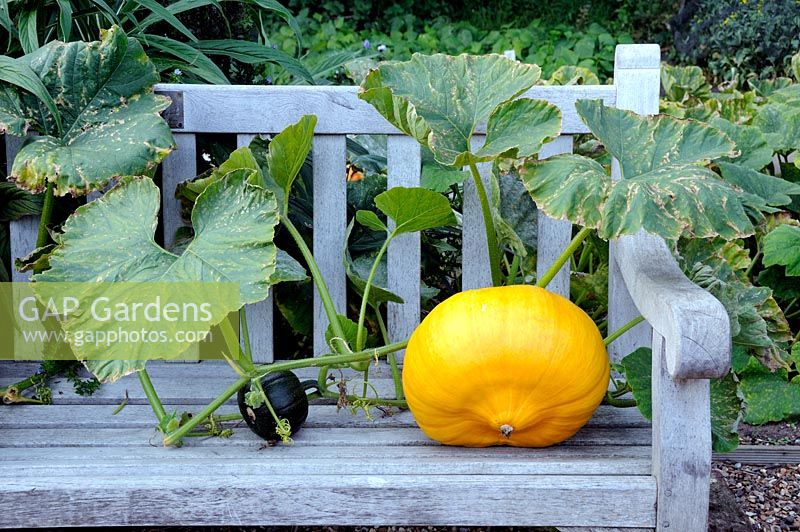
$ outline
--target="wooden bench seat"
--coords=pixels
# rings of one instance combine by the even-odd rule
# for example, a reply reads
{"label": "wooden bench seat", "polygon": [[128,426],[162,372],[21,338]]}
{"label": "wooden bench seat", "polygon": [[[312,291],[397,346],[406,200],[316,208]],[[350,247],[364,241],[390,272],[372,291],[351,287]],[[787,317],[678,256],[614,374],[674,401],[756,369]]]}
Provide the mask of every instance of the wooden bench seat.
{"label": "wooden bench seat", "polygon": [[[67,382],[53,383],[53,406],[23,405],[1,410],[0,468],[5,479],[0,488],[0,525],[6,527],[84,525],[181,525],[354,524],[480,524],[490,519],[498,524],[653,526],[656,485],[651,473],[651,429],[636,409],[601,408],[585,429],[562,445],[546,449],[489,448],[475,449],[443,447],[427,438],[416,426],[409,411],[383,417],[375,410],[373,421],[330,404],[312,404],[307,423],[294,438],[294,444],[269,447],[241,423],[231,438],[189,438],[181,449],[164,449],[154,428],[155,419],[135,376],[104,386],[91,398],[76,396]],[[231,383],[232,373],[224,363],[205,362],[199,365],[151,363],[150,375],[168,410],[195,411]],[[0,385],[35,368],[32,364],[3,363]],[[380,367],[372,381],[379,390],[392,388],[388,368]],[[118,414],[111,415],[127,394],[128,403]],[[227,404],[219,413],[236,412],[236,404]],[[311,377],[311,371],[298,371],[303,378]],[[601,515],[592,510],[599,506],[607,510]]]}

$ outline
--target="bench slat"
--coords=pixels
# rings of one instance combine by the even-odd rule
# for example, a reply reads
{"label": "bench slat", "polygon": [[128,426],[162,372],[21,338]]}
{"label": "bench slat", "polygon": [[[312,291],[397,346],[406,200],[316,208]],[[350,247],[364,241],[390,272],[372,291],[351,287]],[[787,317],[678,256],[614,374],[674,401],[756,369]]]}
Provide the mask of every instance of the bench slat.
{"label": "bench slat", "polygon": [[[346,288],[345,271],[342,254],[347,222],[346,201],[346,137],[342,135],[319,135],[314,137],[313,148],[313,254],[326,283],[335,307],[339,314],[344,314],[346,306]],[[315,286],[314,299],[314,355],[318,356],[329,352],[324,333],[329,323],[321,300]],[[301,95],[297,94],[291,97],[305,105]]]}
{"label": "bench slat", "polygon": [[[64,428],[54,429],[4,429],[3,435],[7,440],[1,445],[9,447],[48,447],[53,445],[87,447],[160,445],[162,436],[153,429],[94,429],[90,433],[85,429]],[[384,428],[380,427],[358,428],[350,427],[346,428],[335,427],[331,428],[311,428],[301,431],[294,440],[294,446],[319,446],[334,447],[358,445],[393,446],[427,446],[439,444],[428,438],[417,428]],[[627,428],[622,432],[617,428],[586,427],[565,442],[564,446],[613,445],[647,446],[651,444],[651,432],[649,428]],[[192,446],[215,447],[223,446],[240,447],[264,442],[248,430],[237,431],[235,437],[229,439],[211,438],[190,438],[186,445]]]}
{"label": "bench slat", "polygon": [[[387,312],[389,336],[392,342],[401,341],[407,339],[419,323],[421,310],[420,287],[420,259],[421,253],[419,232],[399,236],[390,243],[387,259],[388,273],[388,288],[404,300],[404,304],[387,303]],[[420,185],[421,163],[421,150],[419,145],[413,138],[401,136],[388,136],[387,143],[388,175],[387,179],[389,189],[396,186],[415,187]],[[403,351],[395,355],[402,362]],[[390,221],[390,229],[395,224]]]}
{"label": "bench slat", "polygon": [[[9,221],[9,230],[11,261],[11,282],[24,282],[30,278],[31,272],[19,273],[14,266],[14,260],[27,255],[35,249],[39,220],[39,216],[25,216],[17,220]],[[15,156],[24,142],[25,138],[8,135],[5,135],[6,175],[10,175]]]}
{"label": "bench slat", "polygon": [[530,475],[526,476],[414,475],[295,475],[290,469],[283,475],[196,475],[188,467],[185,476],[157,477],[106,477],[48,478],[9,478],[0,487],[0,526],[11,527],[83,525],[167,525],[177,523],[184,525],[313,525],[330,524],[349,525],[378,524],[468,525],[489,522],[498,526],[531,523],[547,525],[652,527],[654,523],[655,481],[649,476],[571,476]]}
{"label": "bench slat", "polygon": [[[246,305],[246,317],[253,360],[257,363],[270,363],[274,361],[273,320],[273,305],[272,290],[270,289],[268,297],[263,301],[253,304]],[[248,146],[255,135],[251,134],[238,134],[237,139],[237,147]]]}
{"label": "bench slat", "polygon": [[[492,286],[492,280],[489,262],[489,257],[483,215],[474,180],[470,175],[464,182],[463,190],[462,243],[462,290],[468,290]],[[487,196],[490,202],[492,198],[491,175],[491,163],[480,163],[476,165]],[[485,142],[485,135],[475,135],[470,142],[473,150],[479,149]]]}
{"label": "bench slat", "polygon": [[[357,98],[357,86],[221,86],[174,84],[158,84],[155,91],[177,91],[183,93],[183,127],[175,130],[184,132],[251,133],[277,133],[304,114],[316,114],[319,119],[315,131],[319,134],[384,134],[395,135],[400,133],[370,105]],[[588,129],[577,114],[574,104],[578,99],[602,99],[608,105],[615,105],[617,95],[614,85],[581,85],[577,86],[537,86],[530,89],[523,97],[547,100],[560,108],[562,115],[562,130],[564,134],[587,133]],[[477,128],[477,133],[485,133],[485,124]]]}
{"label": "bench slat", "polygon": [[[15,428],[84,428],[90,429],[113,428],[152,428],[156,422],[149,404],[129,404],[115,415],[111,415],[117,405],[80,405],[50,405],[46,406],[20,405],[4,409],[4,414],[0,421],[0,430]],[[388,416],[383,416],[380,411],[373,410],[373,420],[367,420],[361,411],[354,415],[348,410],[337,410],[336,406],[331,404],[311,404],[305,427],[403,427],[412,428],[417,426],[410,411],[395,412]],[[624,409],[602,406],[587,425],[593,427],[635,427],[646,428],[650,426],[649,422],[640,415],[636,409]],[[169,405],[169,410],[186,411],[196,411],[199,405]],[[229,403],[216,412],[221,415],[239,412],[235,404]]]}
{"label": "bench slat", "polygon": [[[537,250],[536,262],[537,278],[541,278],[547,270],[570,243],[572,236],[572,224],[568,221],[553,219],[538,210]],[[556,155],[566,153],[573,153],[573,136],[563,135],[544,145],[539,155],[539,160]],[[569,298],[570,294],[570,261],[567,261],[547,287],[550,291]]]}
{"label": "bench slat", "polygon": [[650,456],[648,447],[614,447],[610,453],[605,447],[530,449],[495,448],[483,450],[463,449],[470,452],[454,452],[450,449],[438,447],[367,447],[337,448],[335,454],[325,447],[299,447],[279,445],[262,449],[254,446],[248,449],[199,449],[189,447],[165,450],[151,447],[86,449],[65,447],[27,450],[21,455],[18,449],[8,449],[10,456],[4,452],[0,460],[6,476],[46,476],[53,477],[84,476],[90,463],[92,476],[182,476],[188,466],[195,475],[232,475],[251,474],[280,475],[290,468],[297,474],[310,475],[337,474],[345,470],[350,474],[381,475],[397,475],[412,471],[417,475],[554,475],[603,475],[650,476]]}

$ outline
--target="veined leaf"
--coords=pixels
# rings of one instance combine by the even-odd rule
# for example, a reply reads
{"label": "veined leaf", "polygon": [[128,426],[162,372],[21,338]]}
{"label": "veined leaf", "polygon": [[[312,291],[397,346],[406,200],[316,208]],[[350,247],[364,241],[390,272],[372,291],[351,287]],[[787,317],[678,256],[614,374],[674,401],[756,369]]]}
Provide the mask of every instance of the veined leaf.
{"label": "veined leaf", "polygon": [[[745,193],[757,196],[763,200],[763,205],[773,207],[788,205],[793,201],[790,195],[800,195],[800,185],[767,174],[763,174],[749,168],[719,161],[719,166],[724,179],[742,189]],[[769,212],[769,208],[762,211]]]}
{"label": "veined leaf", "polygon": [[[54,115],[43,112],[38,99],[26,93],[19,94],[20,110],[35,130],[43,134],[28,141],[19,152],[14,162],[10,178],[22,188],[36,192],[43,190],[49,181],[55,184],[55,195],[80,194],[103,188],[113,177],[125,175],[141,175],[152,169],[167,155],[174,145],[169,127],[158,113],[169,105],[169,99],[152,94],[152,86],[158,79],[155,69],[136,40],[127,38],[117,26],[103,32],[102,41],[88,43],[80,42],[64,43],[55,41],[17,61],[26,63],[42,82],[55,102],[63,124],[63,135],[57,135]],[[0,98],[0,116],[14,113],[4,106],[10,100]]]}
{"label": "veined leaf", "polygon": [[691,99],[703,101],[711,96],[711,88],[707,81],[701,68],[696,66],[675,66],[664,63],[661,69],[661,83],[668,101],[685,103]]}
{"label": "veined leaf", "polygon": [[709,123],[723,132],[736,144],[736,148],[739,154],[734,157],[723,156],[720,160],[736,164],[759,171],[772,161],[773,151],[768,145],[766,139],[760,129],[753,126],[735,124],[728,120],[720,117],[714,117]]}
{"label": "veined leaf", "polygon": [[[278,219],[276,199],[270,192],[247,183],[252,172],[238,169],[211,185],[199,196],[192,212],[192,222],[196,235],[179,257],[158,246],[154,240],[160,201],[159,189],[149,178],[123,178],[118,185],[99,199],[78,209],[65,223],[59,244],[49,257],[51,268],[33,277],[36,282],[82,282],[91,284],[108,281],[153,282],[233,282],[239,284],[240,303],[253,303],[266,298],[276,263],[276,249],[272,241]],[[86,365],[100,380],[113,380],[144,367],[144,360],[86,360]],[[227,299],[216,300],[209,293],[209,302],[215,310],[226,314],[239,308],[229,308]]]}
{"label": "veined leaf", "polygon": [[296,282],[305,281],[308,277],[305,268],[296,260],[290,255],[281,249],[277,249],[276,265],[275,270],[269,279],[270,286],[284,282]]}
{"label": "veined leaf", "polygon": [[600,100],[581,100],[576,105],[580,115],[611,154],[619,160],[623,179],[613,182],[604,167],[594,160],[576,155],[559,155],[540,161],[529,158],[519,168],[520,176],[540,209],[553,218],[566,219],[581,225],[598,229],[600,236],[605,239],[636,232],[641,229],[668,239],[676,239],[682,236],[736,238],[752,234],[753,226],[746,214],[740,192],[723,181],[711,170],[698,164],[731,153],[734,145],[722,132],[699,122],[679,120],[669,116],[643,117],[631,112],[604,107]]}
{"label": "veined leaf", "polygon": [[266,162],[269,175],[279,188],[282,194],[279,198],[283,202],[287,201],[292,185],[308,155],[311,150],[313,141],[313,134],[318,118],[314,115],[303,115],[297,123],[289,126],[272,138],[268,146],[268,152],[266,156]]}
{"label": "veined leaf", "polygon": [[356,220],[362,225],[378,232],[385,232],[389,230],[384,223],[378,217],[373,211],[365,210],[360,210],[356,212]]}
{"label": "veined leaf", "polygon": [[772,151],[788,152],[800,148],[800,108],[796,105],[790,105],[786,103],[770,103],[761,107],[753,120],[753,125],[759,128],[763,133]]}
{"label": "veined leaf", "polygon": [[445,192],[453,185],[461,183],[470,177],[469,172],[458,169],[454,169],[446,167],[434,162],[422,165],[421,186],[437,192]]}
{"label": "veined leaf", "polygon": [[38,9],[24,8],[17,16],[17,28],[20,44],[23,50],[27,54],[31,53],[39,48],[38,32],[37,23]]}
{"label": "veined leaf", "polygon": [[11,183],[5,182],[0,182],[0,222],[5,222],[18,219],[23,216],[30,215],[40,215],[42,208],[43,198],[39,195],[34,195],[24,190],[20,189]]}
{"label": "veined leaf", "polygon": [[748,424],[759,425],[770,422],[776,422],[800,416],[800,381],[789,381],[784,373],[777,371],[771,373],[765,369],[759,373],[755,372],[742,376],[740,386],[747,406],[745,420]]}
{"label": "veined leaf", "polygon": [[555,70],[546,84],[551,85],[599,85],[600,81],[596,74],[589,69],[585,67],[569,65],[564,65]]}
{"label": "veined leaf", "polygon": [[576,105],[579,115],[612,156],[619,160],[623,176],[627,179],[644,174],[665,166],[693,164],[735,154],[735,145],[725,134],[710,126],[693,120],[680,120],[667,116],[644,117],[632,112],[604,106],[601,100],[579,100]]}
{"label": "veined leaf", "polygon": [[697,239],[679,241],[678,247],[683,268],[689,278],[707,290],[721,302],[729,315],[734,346],[741,346],[754,355],[765,365],[774,368],[785,364],[785,348],[792,337],[788,323],[768,288],[753,286],[745,272],[751,264],[749,254],[741,241],[727,241],[717,238],[709,240]]}
{"label": "veined leaf", "polygon": [[641,347],[624,357],[620,362],[623,368],[627,382],[631,389],[639,410],[646,419],[652,420],[652,350],[649,348]]}
{"label": "veined leaf", "polygon": [[786,266],[786,274],[790,276],[800,276],[800,227],[788,225],[780,225],[773,230],[763,238],[764,266],[781,265]]}
{"label": "veined leaf", "polygon": [[[546,140],[557,135],[560,129],[560,112],[549,103],[523,99],[517,102],[512,101],[532,86],[540,78],[539,66],[522,64],[499,55],[470,56],[424,55],[414,54],[409,62],[385,63],[369,74],[362,85],[359,97],[369,102],[390,122],[431,149],[437,161],[447,166],[458,167],[477,162],[491,160],[500,155],[513,157],[530,155],[539,149]],[[488,122],[485,146],[476,152],[472,151],[470,140],[477,126]]]}
{"label": "veined leaf", "polygon": [[442,226],[454,226],[457,222],[448,199],[438,193],[422,188],[393,187],[375,197],[375,206],[395,222],[394,235],[415,232]]}

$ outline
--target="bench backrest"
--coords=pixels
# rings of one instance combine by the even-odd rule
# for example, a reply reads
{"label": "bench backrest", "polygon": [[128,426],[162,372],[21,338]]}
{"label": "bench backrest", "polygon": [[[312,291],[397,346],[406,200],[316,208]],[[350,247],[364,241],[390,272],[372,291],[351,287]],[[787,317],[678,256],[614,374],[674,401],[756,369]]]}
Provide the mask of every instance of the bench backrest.
{"label": "bench backrest", "polygon": [[[366,103],[357,98],[355,87],[312,86],[225,86],[158,84],[156,91],[169,94],[175,102],[168,115],[178,148],[163,162],[162,201],[162,224],[165,245],[169,246],[181,219],[174,191],[177,183],[196,177],[196,133],[236,133],[238,146],[247,145],[255,134],[277,133],[304,114],[315,114],[318,118],[313,147],[313,250],[338,310],[345,313],[346,281],[341,249],[346,227],[346,134],[388,135],[388,186],[417,186],[420,182],[420,145],[399,132]],[[543,147],[540,157],[572,152],[574,135],[588,132],[573,106],[577,99],[602,99],[606,104],[646,114],[658,113],[660,53],[657,45],[619,45],[616,50],[614,85],[536,86],[524,96],[548,100],[560,108],[563,116],[562,136]],[[388,327],[391,341],[405,339],[420,320],[420,238],[418,233],[397,238],[388,249],[388,287],[404,299],[404,305],[388,303]],[[474,186],[468,180],[465,185],[463,212],[463,290],[491,285],[483,221]],[[571,223],[551,219],[539,213],[537,267],[539,274],[547,268],[571,240]],[[273,360],[273,304],[270,299],[247,308],[253,352],[262,363]],[[609,331],[638,315],[616,270],[612,242],[609,281]],[[34,248],[37,221],[30,217],[11,223],[12,258],[26,255]],[[314,296],[314,354],[324,353],[327,322],[320,300]],[[637,345],[649,345],[647,324],[615,343],[615,349],[624,355]],[[551,283],[550,290],[569,296],[569,262]],[[6,142],[9,165],[20,141],[9,137]],[[14,272],[13,281],[27,280],[27,275]],[[484,142],[479,129],[473,142]],[[489,167],[479,169],[488,177]]]}

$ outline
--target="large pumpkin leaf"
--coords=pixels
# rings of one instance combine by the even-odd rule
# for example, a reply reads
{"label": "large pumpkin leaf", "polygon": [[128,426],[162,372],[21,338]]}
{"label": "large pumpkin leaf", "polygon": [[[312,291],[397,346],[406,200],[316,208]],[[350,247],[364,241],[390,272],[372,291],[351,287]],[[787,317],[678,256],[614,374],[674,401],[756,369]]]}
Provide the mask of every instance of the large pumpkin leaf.
{"label": "large pumpkin leaf", "polygon": [[740,377],[740,388],[747,405],[745,419],[748,424],[759,425],[766,423],[782,421],[800,416],[800,379],[796,378],[790,381],[786,371],[780,370],[772,372],[760,364],[752,363],[748,365],[748,371]]}
{"label": "large pumpkin leaf", "polygon": [[791,105],[787,103],[770,103],[761,107],[753,120],[753,125],[757,127],[763,132],[768,144],[773,151],[788,152],[800,148],[800,108],[796,105]]}
{"label": "large pumpkin leaf", "polygon": [[[538,80],[541,72],[538,66],[519,63],[499,55],[470,56],[465,54],[457,56],[414,54],[409,61],[383,64],[369,74],[362,85],[359,97],[369,102],[390,122],[431,149],[437,161],[447,166],[459,167],[471,163],[491,160],[499,156],[524,157],[537,152],[545,141],[557,135],[560,129],[560,111],[546,102],[527,99],[514,100]],[[469,143],[478,124],[487,124],[486,143],[474,153]]]}
{"label": "large pumpkin leaf", "polygon": [[800,227],[793,226],[784,224],[777,227],[763,238],[764,266],[781,265],[786,266],[786,274],[790,276],[800,276]]}
{"label": "large pumpkin leaf", "polygon": [[159,80],[155,69],[136,40],[129,39],[117,26],[103,32],[101,41],[64,43],[55,41],[17,60],[29,67],[41,81],[55,103],[64,128],[60,135],[54,114],[45,109],[38,98],[26,92],[17,93],[18,108],[7,84],[2,86],[0,101],[0,117],[17,116],[26,121],[41,135],[31,139],[22,148],[15,159],[10,177],[21,187],[33,191],[42,191],[48,182],[54,183],[56,195],[85,193],[103,188],[113,177],[145,174],[159,163],[174,146],[170,129],[158,113],[169,105],[169,99],[152,94],[152,85]]}
{"label": "large pumpkin leaf", "polygon": [[761,362],[769,367],[774,368],[785,364],[786,346],[792,338],[788,322],[772,296],[769,288],[753,286],[745,272],[752,262],[741,241],[727,242],[718,238],[709,240],[696,239],[680,241],[678,247],[682,266],[686,274],[696,283],[706,289],[722,303],[730,317],[731,331],[734,347],[739,346],[756,356]]}
{"label": "large pumpkin leaf", "polygon": [[[179,257],[156,245],[154,238],[160,201],[158,187],[148,178],[123,178],[119,185],[97,200],[79,208],[66,222],[57,247],[50,256],[50,269],[34,276],[34,280],[40,282],[82,282],[89,283],[119,281],[142,282],[238,282],[241,303],[252,303],[262,300],[267,296],[271,278],[276,266],[276,249],[272,242],[275,226],[278,222],[276,202],[273,193],[248,183],[251,171],[237,170],[207,187],[197,199],[191,215],[195,236]],[[86,364],[100,380],[113,380],[143,367],[144,360],[87,360]],[[225,308],[227,301],[209,301],[228,313],[238,308]]]}
{"label": "large pumpkin leaf", "polygon": [[711,126],[692,120],[680,120],[666,116],[645,117],[632,112],[605,106],[601,100],[578,100],[576,107],[582,119],[611,154],[619,160],[624,178],[629,179],[664,167],[685,165],[712,160],[722,156],[735,154],[735,145],[726,135]]}
{"label": "large pumpkin leaf", "polygon": [[709,123],[723,132],[735,143],[738,154],[734,157],[722,156],[720,160],[731,162],[755,170],[760,170],[772,161],[773,151],[768,145],[765,137],[761,130],[753,126],[737,124],[720,117],[714,117]]}
{"label": "large pumpkin leaf", "polygon": [[750,168],[720,161],[718,164],[723,178],[728,182],[743,190],[746,195],[753,195],[761,199],[753,201],[752,197],[744,196],[741,200],[749,206],[755,207],[764,212],[772,212],[776,210],[768,208],[789,205],[792,201],[791,195],[800,195],[800,185],[792,183],[781,178],[758,172]]}
{"label": "large pumpkin leaf", "polygon": [[596,161],[579,155],[560,155],[540,161],[529,158],[519,168],[520,176],[539,207],[551,217],[598,229],[600,237],[608,239],[624,234],[632,234],[641,229],[668,239],[676,239],[683,236],[735,238],[752,234],[754,228],[746,214],[740,191],[723,181],[714,172],[699,164],[732,153],[734,145],[721,131],[698,122],[679,120],[669,116],[643,117],[631,112],[605,107],[600,100],[581,100],[576,104],[579,114],[612,155],[619,160],[623,179],[613,183],[604,166]]}

